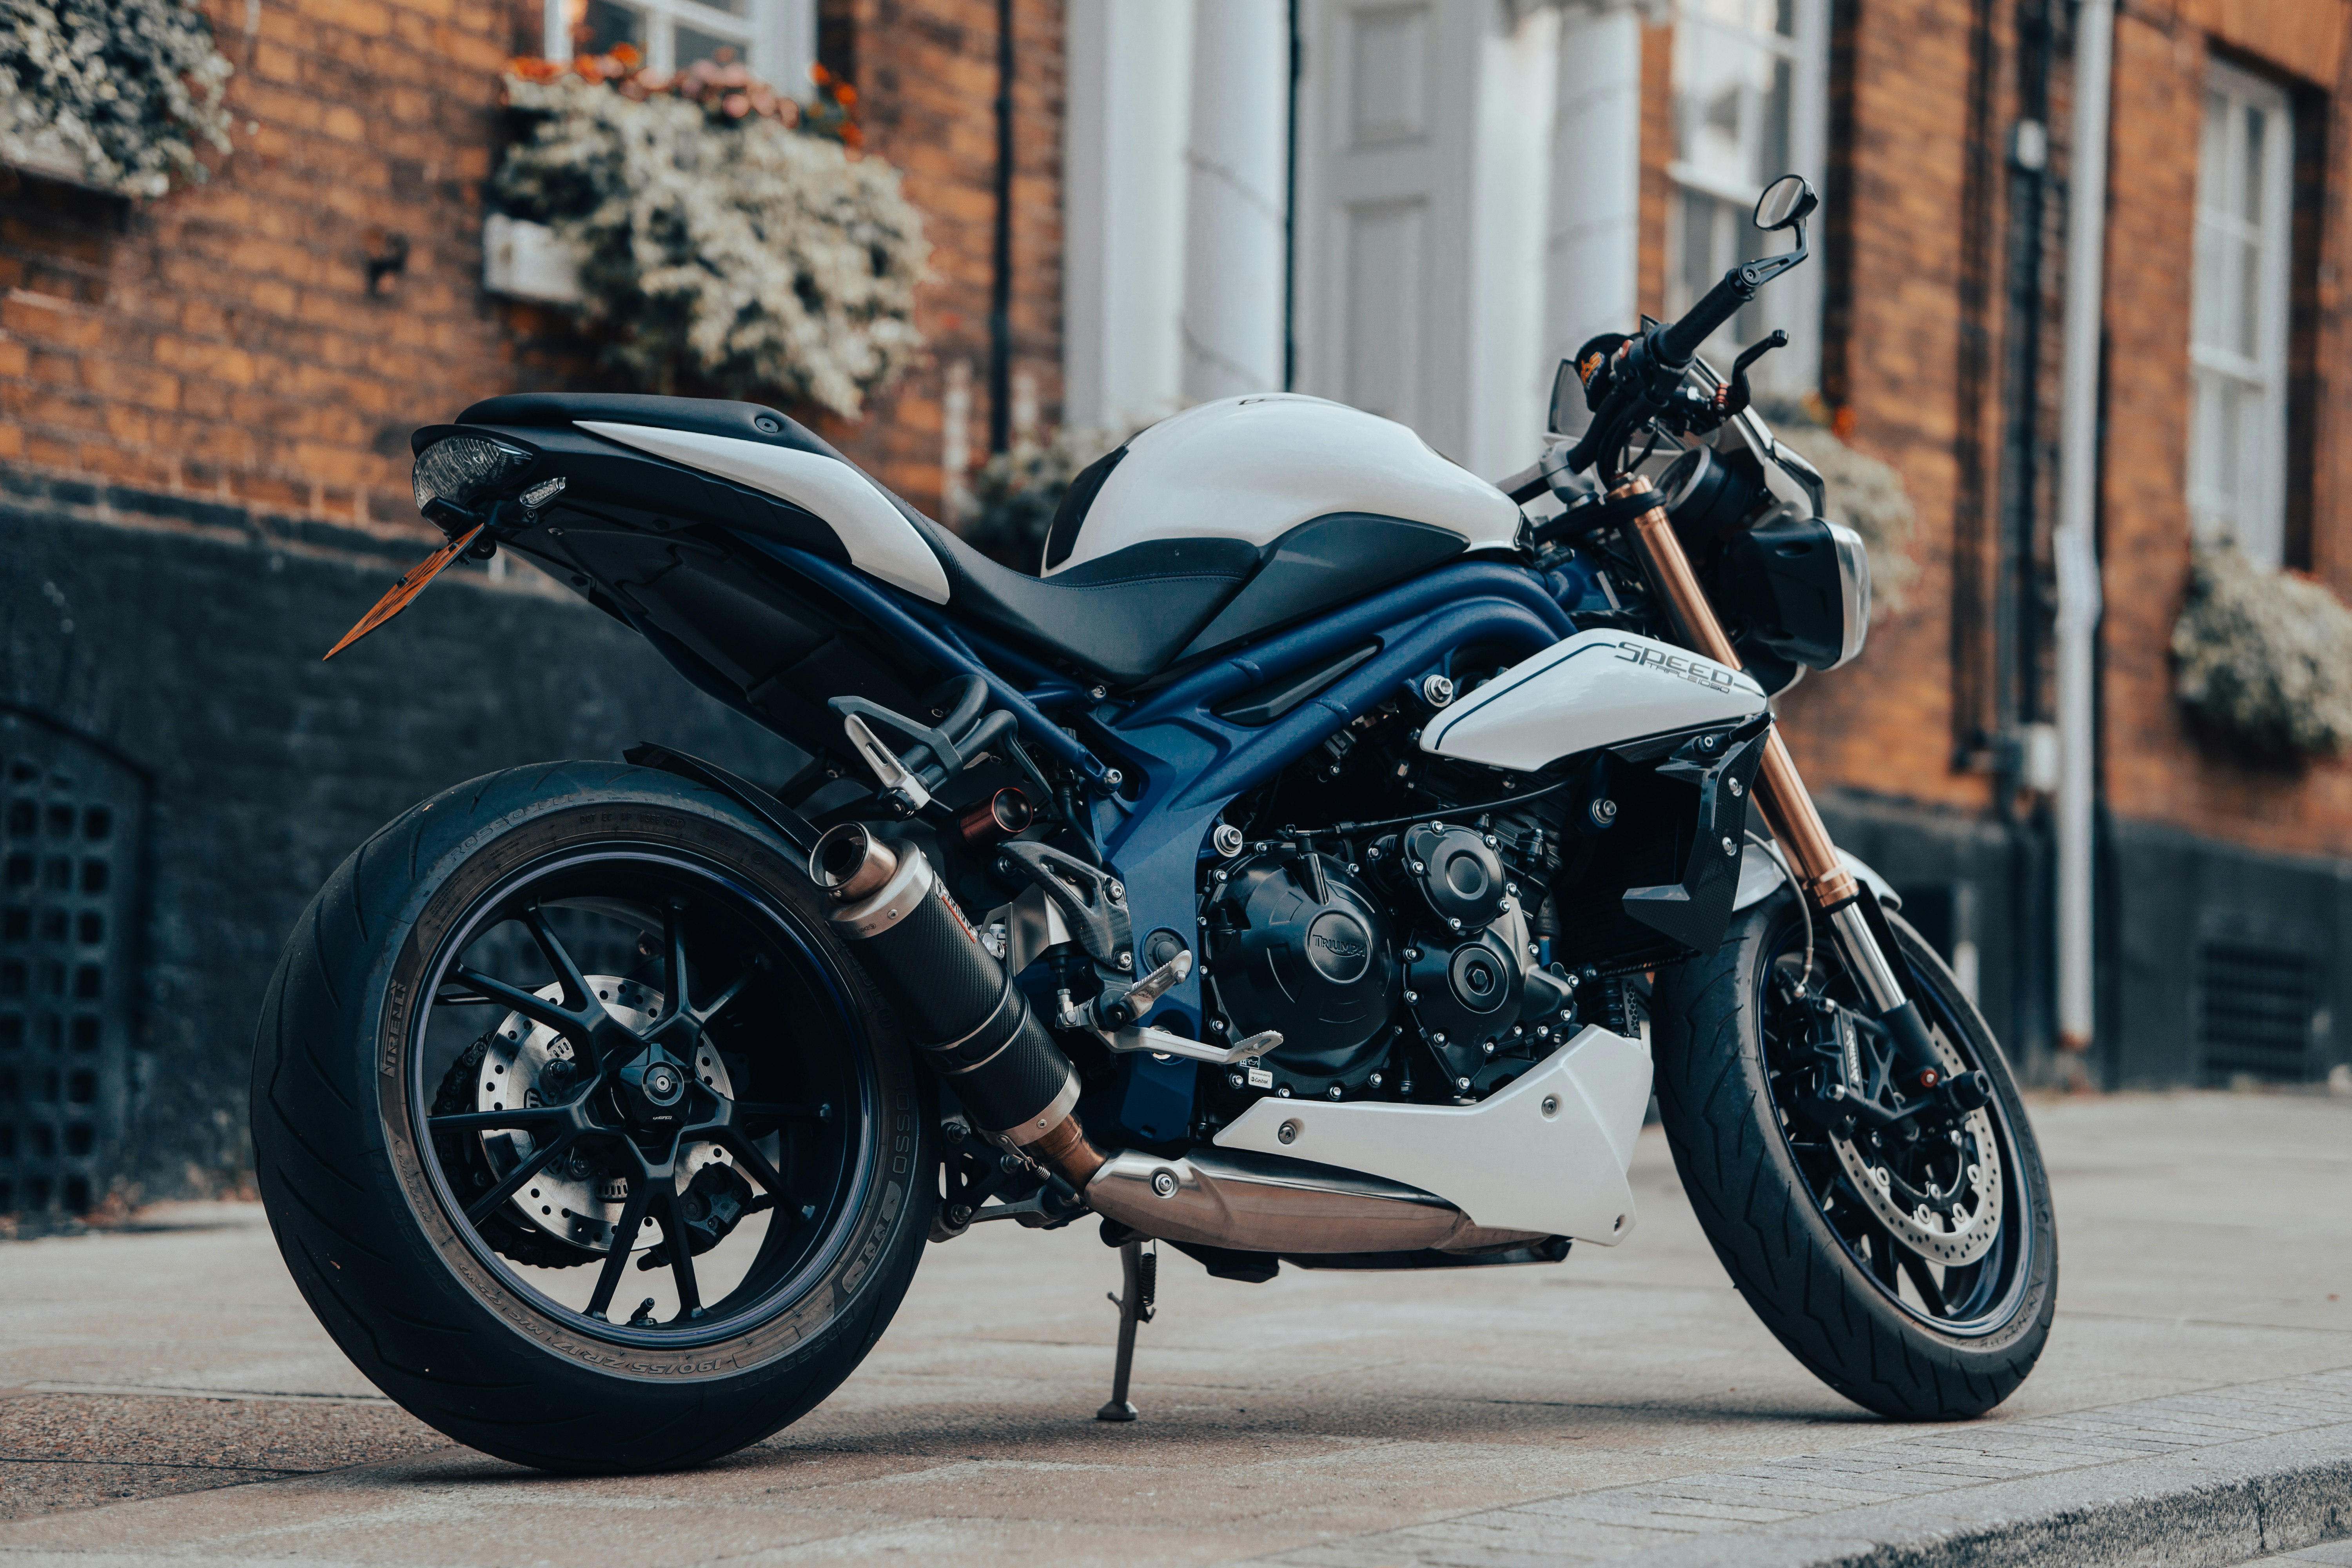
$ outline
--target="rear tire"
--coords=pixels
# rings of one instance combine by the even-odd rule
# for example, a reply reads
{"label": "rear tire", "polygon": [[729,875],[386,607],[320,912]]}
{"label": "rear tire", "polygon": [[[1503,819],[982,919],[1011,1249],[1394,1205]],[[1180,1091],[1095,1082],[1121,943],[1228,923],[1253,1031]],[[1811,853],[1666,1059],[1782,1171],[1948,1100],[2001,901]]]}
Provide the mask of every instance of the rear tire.
{"label": "rear tire", "polygon": [[[2000,1226],[1991,1248],[1964,1269],[1945,1269],[1904,1245],[1874,1217],[1820,1128],[1791,1110],[1793,1073],[1767,982],[1774,964],[1794,964],[1804,945],[1802,912],[1787,889],[1735,916],[1720,949],[1661,978],[1654,1018],[1660,1116],[1701,1226],[1740,1293],[1784,1346],[1828,1385],[1874,1412],[1901,1421],[1974,1417],[1998,1405],[2026,1378],[2042,1350],[2055,1309],[2058,1248],[2048,1180],[2011,1069],[1989,1027],[1935,951],[1900,918],[1887,916],[1928,1018],[1966,1067],[1984,1070],[1994,1090],[1985,1112],[2000,1159]],[[1811,985],[1851,1003],[1824,922],[1816,918]],[[1928,1305],[1920,1279],[1936,1287],[1944,1317]]]}
{"label": "rear tire", "polygon": [[[262,1005],[254,1067],[252,1121],[259,1186],[286,1264],[323,1325],[373,1383],[411,1412],[461,1444],[554,1472],[640,1471],[700,1464],[761,1439],[814,1407],[858,1364],[894,1315],[919,1256],[936,1200],[933,1094],[871,985],[827,926],[815,889],[770,833],[719,793],[656,771],[583,761],[489,774],[414,807],[352,855],[320,889],[289,940]],[[488,1023],[498,1044],[504,1004],[466,999],[452,967],[520,908],[576,911],[597,931],[654,928],[634,949],[644,972],[619,990],[655,1009],[668,953],[672,996],[692,996],[688,1050],[726,1051],[735,1077],[680,1101],[724,1122],[736,1099],[827,1098],[822,1116],[800,1106],[746,1107],[740,1128],[698,1145],[717,1185],[751,1196],[762,1164],[779,1190],[709,1236],[677,1132],[668,1133],[676,1178],[613,1175],[577,1151],[543,1167],[573,1175],[582,1207],[520,1246],[545,1209],[499,1206],[474,1224],[464,1210],[490,1178],[449,1158],[452,1148],[497,1139],[509,1172],[552,1124],[525,1135],[425,1128],[469,1092],[481,1064],[431,1044]],[[673,1229],[690,1242],[670,1322],[629,1309],[658,1275],[611,1256],[614,1234],[654,1237],[596,1200],[623,1185],[644,1192],[667,1245]],[[661,1134],[599,1129],[570,1147],[626,1164],[625,1136],[662,1148]],[[556,1298],[610,1271],[608,1321]],[[715,1268],[719,1247],[747,1248],[740,1284]],[[546,1247],[593,1247],[603,1215],[604,1251],[551,1259]],[[734,997],[698,1014],[739,973]],[[695,1308],[696,1268],[713,1300]]]}

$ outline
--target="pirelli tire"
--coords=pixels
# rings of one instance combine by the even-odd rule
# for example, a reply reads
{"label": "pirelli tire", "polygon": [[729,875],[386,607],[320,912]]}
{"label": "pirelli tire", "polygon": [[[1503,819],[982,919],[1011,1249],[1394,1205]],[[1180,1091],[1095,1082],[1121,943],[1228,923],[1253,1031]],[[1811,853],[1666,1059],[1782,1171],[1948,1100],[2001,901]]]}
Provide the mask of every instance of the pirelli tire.
{"label": "pirelli tire", "polygon": [[[1980,1069],[1990,1090],[1989,1102],[1940,1137],[1966,1151],[1952,1179],[1989,1175],[1970,1201],[2000,1204],[1998,1230],[1980,1254],[1953,1268],[1920,1253],[1885,1222],[1906,1217],[1857,1184],[1896,1163],[1893,1152],[1856,1153],[1866,1131],[1841,1141],[1793,1106],[1798,1079],[1778,1016],[1811,949],[1807,993],[1857,1002],[1818,916],[1809,931],[1793,892],[1786,889],[1735,916],[1719,950],[1662,974],[1653,1002],[1659,1112],[1680,1175],[1706,1235],[1743,1297],[1786,1349],[1832,1389],[1879,1415],[1907,1421],[1972,1418],[2000,1405],[2030,1373],[2045,1344],[2054,1315],[2058,1264],[2056,1225],[2046,1171],[2013,1072],[1990,1028],[1937,952],[1899,916],[1887,919],[1950,1074]],[[1912,1241],[1958,1240],[1938,1217]]]}
{"label": "pirelli tire", "polygon": [[[259,1187],[286,1265],[320,1321],[363,1373],[398,1404],[458,1442],[513,1462],[557,1472],[629,1472],[697,1466],[789,1426],[827,1396],[865,1358],[902,1300],[929,1227],[937,1194],[935,1094],[872,984],[826,925],[818,894],[786,847],[725,795],[667,773],[617,763],[571,762],[498,773],[444,792],[386,826],[334,870],[290,935],[260,1009],[250,1109]],[[770,1203],[748,1281],[698,1319],[625,1320],[644,1279],[633,1255],[612,1267],[626,1278],[604,1321],[550,1300],[498,1228],[470,1226],[442,1153],[448,1135],[419,1125],[448,1103],[440,1081],[418,1081],[425,1012],[455,989],[429,990],[465,922],[534,875],[588,889],[600,865],[688,889],[670,908],[693,910],[700,875],[744,900],[702,919],[739,949],[705,962],[704,995],[758,942],[769,941],[807,973],[776,980],[779,960],[751,961],[761,978],[744,996],[817,997],[790,1009],[771,1004],[738,1026],[740,1037],[779,1041],[780,1071],[841,1086],[838,1103],[778,1110],[811,1118],[808,1147],[839,1150],[838,1174],[778,1130],[750,1148],[776,1150],[771,1173],[813,1169],[808,1204]],[[545,1270],[558,1290],[600,1268]],[[714,1186],[757,1191],[751,1180],[725,1173]]]}

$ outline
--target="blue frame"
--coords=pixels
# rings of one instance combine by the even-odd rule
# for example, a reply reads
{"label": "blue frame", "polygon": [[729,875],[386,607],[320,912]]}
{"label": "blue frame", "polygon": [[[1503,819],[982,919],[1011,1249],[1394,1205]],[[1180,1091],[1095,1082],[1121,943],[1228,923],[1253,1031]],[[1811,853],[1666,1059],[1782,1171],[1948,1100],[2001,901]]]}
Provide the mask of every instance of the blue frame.
{"label": "blue frame", "polygon": [[[742,534],[745,543],[826,589],[944,671],[981,676],[998,703],[1013,712],[1024,739],[1098,783],[1119,769],[1124,789],[1105,789],[1092,805],[1097,839],[1124,882],[1139,940],[1163,927],[1194,945],[1199,862],[1213,854],[1208,834],[1225,806],[1399,690],[1417,691],[1423,677],[1444,668],[1454,649],[1474,641],[1527,658],[1570,636],[1576,628],[1561,601],[1580,602],[1588,584],[1580,574],[1540,575],[1522,565],[1462,561],[1341,607],[1192,671],[1134,700],[1097,700],[1066,675],[908,595],[805,551]],[[1128,1057],[1118,1118],[1134,1135],[1164,1142],[1186,1135],[1196,1068],[1192,1063]],[[1307,672],[1370,643],[1379,650],[1279,719],[1255,728],[1220,716],[1214,709],[1280,679]],[[1202,1021],[1198,974],[1170,990],[1149,1022],[1197,1038]]]}

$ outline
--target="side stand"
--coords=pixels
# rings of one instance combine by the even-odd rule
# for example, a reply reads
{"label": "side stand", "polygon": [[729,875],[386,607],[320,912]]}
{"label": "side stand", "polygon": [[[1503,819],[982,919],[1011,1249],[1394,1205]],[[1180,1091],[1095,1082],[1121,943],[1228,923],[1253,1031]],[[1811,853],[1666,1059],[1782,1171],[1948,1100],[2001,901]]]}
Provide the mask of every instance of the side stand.
{"label": "side stand", "polygon": [[1138,1324],[1151,1321],[1156,1282],[1156,1242],[1146,1240],[1129,1240],[1120,1246],[1124,1294],[1106,1297],[1121,1310],[1113,1391],[1109,1401],[1097,1411],[1097,1420],[1130,1423],[1138,1418],[1139,1411],[1129,1396]]}

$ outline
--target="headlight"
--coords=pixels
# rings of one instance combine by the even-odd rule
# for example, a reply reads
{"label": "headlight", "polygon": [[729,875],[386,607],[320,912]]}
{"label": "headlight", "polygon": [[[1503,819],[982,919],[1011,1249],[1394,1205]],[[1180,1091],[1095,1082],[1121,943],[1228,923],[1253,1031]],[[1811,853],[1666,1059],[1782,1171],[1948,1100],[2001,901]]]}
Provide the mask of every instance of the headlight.
{"label": "headlight", "polygon": [[455,435],[428,446],[416,458],[413,473],[413,489],[418,510],[437,524],[444,524],[444,510],[437,503],[471,512],[477,500],[501,481],[529,466],[532,459],[530,454],[482,437]]}
{"label": "headlight", "polygon": [[1717,568],[1717,580],[1744,621],[1744,633],[1784,659],[1822,670],[1837,668],[1860,653],[1866,635],[1870,598],[1869,567],[1861,539],[1850,527],[1805,515],[1792,504],[1772,509],[1751,528],[1729,537]]}

